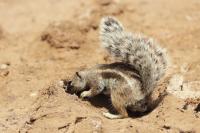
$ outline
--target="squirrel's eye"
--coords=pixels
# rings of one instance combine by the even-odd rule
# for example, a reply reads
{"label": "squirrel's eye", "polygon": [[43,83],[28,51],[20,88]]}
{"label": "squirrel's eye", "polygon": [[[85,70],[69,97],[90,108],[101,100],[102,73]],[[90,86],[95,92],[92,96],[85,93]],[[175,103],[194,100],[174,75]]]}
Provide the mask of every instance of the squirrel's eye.
{"label": "squirrel's eye", "polygon": [[68,81],[67,84],[69,86],[71,86],[72,81]]}

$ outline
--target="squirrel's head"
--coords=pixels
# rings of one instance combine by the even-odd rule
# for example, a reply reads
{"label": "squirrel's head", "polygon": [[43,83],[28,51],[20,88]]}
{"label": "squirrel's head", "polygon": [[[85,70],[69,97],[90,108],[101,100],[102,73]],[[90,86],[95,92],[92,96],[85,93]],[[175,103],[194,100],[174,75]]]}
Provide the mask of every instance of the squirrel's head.
{"label": "squirrel's head", "polygon": [[87,85],[86,81],[84,71],[79,71],[81,72],[76,72],[73,77],[71,81],[69,83],[66,90],[67,91],[71,93],[77,93],[82,91],[86,89],[86,83]]}

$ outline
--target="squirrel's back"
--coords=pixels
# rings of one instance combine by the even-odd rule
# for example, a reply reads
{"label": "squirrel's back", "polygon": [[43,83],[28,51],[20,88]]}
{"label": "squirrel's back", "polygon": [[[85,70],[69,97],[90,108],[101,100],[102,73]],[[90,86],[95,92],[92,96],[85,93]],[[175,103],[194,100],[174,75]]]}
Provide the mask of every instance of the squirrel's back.
{"label": "squirrel's back", "polygon": [[158,44],[152,39],[149,38],[145,36],[132,34],[128,32],[124,31],[124,29],[122,25],[119,21],[112,17],[106,17],[102,19],[100,26],[100,36],[102,43],[103,47],[112,55],[121,61],[121,62],[132,65],[139,73],[140,77],[141,75],[142,88],[145,93],[149,93],[152,92],[153,88],[155,87],[156,83],[165,73],[167,66],[167,58],[164,50],[160,48]]}

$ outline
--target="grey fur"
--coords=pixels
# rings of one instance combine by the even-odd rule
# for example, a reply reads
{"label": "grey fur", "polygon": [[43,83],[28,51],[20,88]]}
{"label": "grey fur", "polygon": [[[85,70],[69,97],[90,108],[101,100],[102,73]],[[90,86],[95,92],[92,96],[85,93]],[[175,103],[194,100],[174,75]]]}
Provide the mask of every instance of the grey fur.
{"label": "grey fur", "polygon": [[123,30],[124,29],[122,25],[119,21],[112,17],[106,17],[102,19],[100,27],[100,37],[102,42],[102,46],[112,55],[118,59],[122,62],[132,65],[139,73],[141,77],[142,83],[142,87],[144,92],[148,93],[152,92],[153,88],[156,86],[156,82],[163,76],[166,70],[167,66],[167,60],[166,55],[163,49],[161,49],[157,43],[152,39],[147,37],[143,35],[139,35],[130,33]]}

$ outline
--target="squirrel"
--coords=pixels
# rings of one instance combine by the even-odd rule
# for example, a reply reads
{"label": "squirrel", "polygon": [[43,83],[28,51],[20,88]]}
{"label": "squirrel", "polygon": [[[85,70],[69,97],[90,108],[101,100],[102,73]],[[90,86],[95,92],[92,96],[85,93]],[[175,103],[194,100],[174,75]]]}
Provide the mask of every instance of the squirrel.
{"label": "squirrel", "polygon": [[108,118],[113,119],[117,119],[124,118],[128,117],[128,110],[140,112],[145,112],[152,104],[148,97],[153,91],[156,86],[158,81],[163,77],[166,71],[167,67],[167,60],[166,51],[159,46],[154,40],[143,35],[133,34],[124,30],[124,28],[120,22],[114,17],[109,16],[107,17],[103,17],[100,23],[100,38],[102,45],[116,60],[116,62],[109,64],[105,64],[97,65],[92,68],[85,69],[75,73],[71,81],[68,82],[67,89],[75,93],[80,93],[80,98],[93,97],[101,93],[110,96],[112,105],[118,114],[113,114],[109,112],[104,112],[103,115]]}

